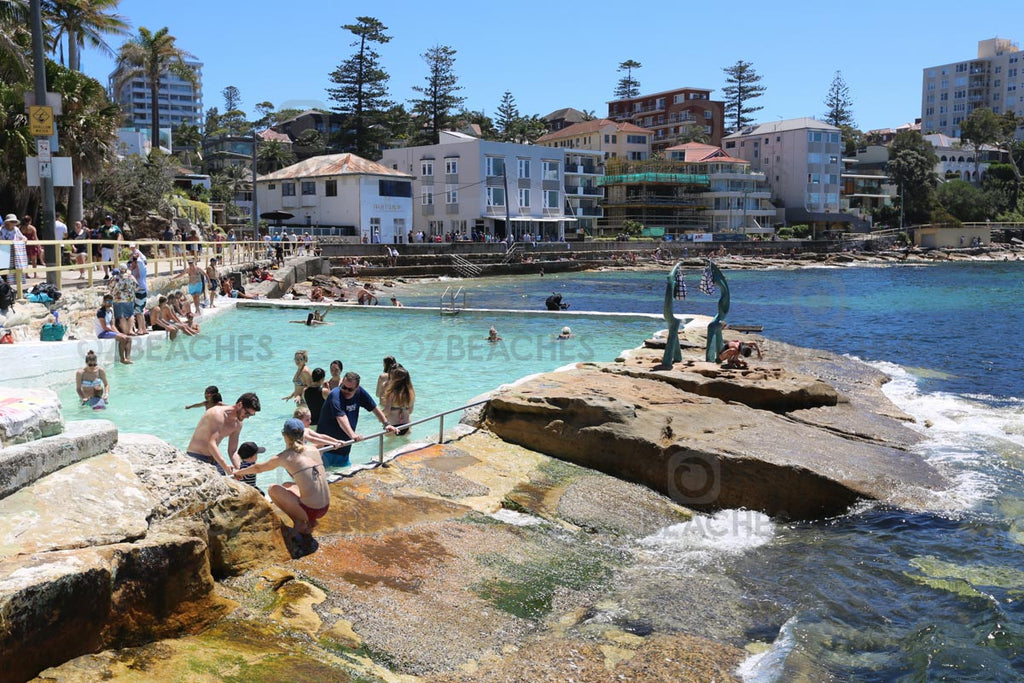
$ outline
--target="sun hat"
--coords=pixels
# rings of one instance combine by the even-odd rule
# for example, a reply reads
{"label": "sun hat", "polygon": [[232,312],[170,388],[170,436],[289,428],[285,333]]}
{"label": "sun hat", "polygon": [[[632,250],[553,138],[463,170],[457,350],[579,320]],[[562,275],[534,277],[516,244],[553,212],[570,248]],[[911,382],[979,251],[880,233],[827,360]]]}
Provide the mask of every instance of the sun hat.
{"label": "sun hat", "polygon": [[282,433],[283,434],[297,439],[303,437],[305,431],[305,427],[302,421],[296,418],[290,418],[285,421]]}
{"label": "sun hat", "polygon": [[20,220],[14,213],[5,215],[4,223],[13,222],[20,223]]}
{"label": "sun hat", "polygon": [[238,448],[238,455],[243,459],[248,459],[260,453],[264,453],[267,448],[259,446],[255,443],[250,441],[242,443]]}

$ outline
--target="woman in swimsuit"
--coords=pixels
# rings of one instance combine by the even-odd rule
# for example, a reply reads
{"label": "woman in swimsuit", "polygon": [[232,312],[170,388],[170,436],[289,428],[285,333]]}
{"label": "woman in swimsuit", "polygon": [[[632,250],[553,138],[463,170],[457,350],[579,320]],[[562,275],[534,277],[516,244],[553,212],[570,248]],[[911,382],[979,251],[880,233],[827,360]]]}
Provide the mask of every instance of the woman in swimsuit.
{"label": "woman in swimsuit", "polygon": [[326,473],[320,452],[313,446],[304,443],[305,425],[298,419],[292,418],[285,421],[282,433],[285,443],[285,450],[263,462],[235,472],[234,477],[239,480],[245,475],[268,471],[280,467],[285,468],[294,480],[281,485],[275,484],[268,489],[271,500],[292,519],[294,533],[306,535],[311,534],[319,519],[329,510],[330,494]]}
{"label": "woman in swimsuit", "polygon": [[[410,422],[415,400],[415,393],[409,373],[404,367],[396,363],[389,373],[389,380],[385,388],[383,398],[384,410],[391,424],[400,427]],[[408,434],[409,428],[400,429],[395,433],[399,435]]]}
{"label": "woman in swimsuit", "polygon": [[304,404],[303,393],[306,388],[314,385],[312,378],[312,372],[308,366],[308,353],[304,350],[295,352],[294,361],[297,367],[293,380],[294,391],[287,396],[282,398],[282,400],[289,400],[293,399],[300,405]]}
{"label": "woman in swimsuit", "polygon": [[97,356],[93,350],[89,350],[85,356],[86,366],[76,372],[76,389],[83,405],[91,403],[96,410],[102,408],[109,399],[109,386],[105,369],[98,365]]}
{"label": "woman in swimsuit", "polygon": [[325,396],[332,390],[340,386],[342,378],[343,364],[341,360],[335,360],[330,363],[329,372],[330,376],[324,384]]}
{"label": "woman in swimsuit", "polygon": [[[378,376],[375,394],[379,403],[383,405],[385,392],[388,383],[390,379],[390,371],[399,364],[393,356],[387,356],[383,358],[383,372]],[[398,424],[393,422],[392,424]]]}

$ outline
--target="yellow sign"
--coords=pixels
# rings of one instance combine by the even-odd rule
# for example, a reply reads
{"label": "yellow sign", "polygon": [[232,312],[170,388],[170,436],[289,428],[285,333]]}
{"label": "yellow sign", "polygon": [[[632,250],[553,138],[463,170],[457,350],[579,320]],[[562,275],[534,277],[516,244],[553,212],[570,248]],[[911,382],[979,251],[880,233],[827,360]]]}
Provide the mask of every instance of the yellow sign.
{"label": "yellow sign", "polygon": [[53,109],[48,106],[31,106],[29,113],[30,134],[34,137],[51,137],[54,133]]}

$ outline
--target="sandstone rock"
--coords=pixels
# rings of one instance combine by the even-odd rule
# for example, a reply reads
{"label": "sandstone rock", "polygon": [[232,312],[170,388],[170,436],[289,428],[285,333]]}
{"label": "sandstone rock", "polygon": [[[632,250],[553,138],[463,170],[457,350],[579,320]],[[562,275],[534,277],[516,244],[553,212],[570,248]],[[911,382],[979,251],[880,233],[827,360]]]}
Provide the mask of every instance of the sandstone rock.
{"label": "sandstone rock", "polygon": [[[112,422],[105,420],[70,421],[62,433],[33,441],[12,446],[0,450],[0,499],[60,468],[109,450],[117,441],[117,430]],[[51,427],[44,431],[52,431]]]}
{"label": "sandstone rock", "polygon": [[62,431],[64,423],[60,401],[55,392],[48,389],[30,388],[21,388],[0,386],[0,448],[58,434]]}
{"label": "sandstone rock", "polygon": [[603,372],[593,366],[543,375],[500,392],[490,403],[486,426],[507,441],[649,486],[688,507],[701,509],[746,508],[796,518],[810,518],[839,513],[861,497],[915,507],[926,506],[929,493],[944,486],[944,479],[918,456],[887,447],[849,439],[763,411],[691,394],[662,381]]}

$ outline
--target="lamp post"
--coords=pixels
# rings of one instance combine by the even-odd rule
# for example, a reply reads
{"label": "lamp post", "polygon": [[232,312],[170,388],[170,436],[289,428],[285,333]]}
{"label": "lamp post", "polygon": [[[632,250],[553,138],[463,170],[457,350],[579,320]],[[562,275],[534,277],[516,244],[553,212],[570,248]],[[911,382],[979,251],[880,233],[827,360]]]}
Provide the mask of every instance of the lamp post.
{"label": "lamp post", "polygon": [[257,193],[257,166],[258,156],[257,152],[258,140],[258,134],[254,127],[252,134],[253,140],[252,163],[252,175],[251,216],[254,242],[259,240],[259,215]]}
{"label": "lamp post", "polygon": [[[47,89],[45,67],[45,52],[42,22],[41,0],[31,0],[30,13],[33,55],[34,88],[35,104],[41,106],[46,105]],[[39,182],[42,199],[42,219],[39,228],[39,239],[50,240],[55,239],[55,204],[52,172],[44,174],[40,165]],[[44,247],[44,262],[60,265],[58,252],[53,244]],[[56,285],[58,271],[47,271],[47,282]],[[36,137],[37,147],[40,140],[48,140],[53,131],[51,130],[47,136]]]}

